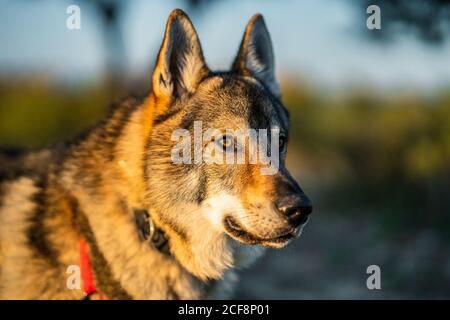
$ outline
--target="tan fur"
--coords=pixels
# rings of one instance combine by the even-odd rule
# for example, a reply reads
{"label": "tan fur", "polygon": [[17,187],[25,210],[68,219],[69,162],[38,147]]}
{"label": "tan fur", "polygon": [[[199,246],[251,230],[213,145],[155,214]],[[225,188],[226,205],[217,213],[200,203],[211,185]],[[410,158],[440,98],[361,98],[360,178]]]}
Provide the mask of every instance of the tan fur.
{"label": "tan fur", "polygon": [[[51,267],[44,259],[37,258],[29,246],[24,245],[27,241],[25,237],[25,231],[29,226],[29,215],[35,208],[35,203],[30,200],[37,190],[30,178],[21,178],[5,185],[7,195],[0,211],[0,237],[2,260],[0,278],[1,282],[0,299],[34,299],[38,298],[45,299],[78,299],[82,297],[81,290],[66,291],[66,284],[65,269]],[[52,242],[59,242],[62,248],[67,247],[60,256],[61,262],[67,265],[79,263],[77,250],[71,246],[78,239],[73,237],[73,232],[67,224],[63,224],[61,219],[56,218],[46,222],[50,224],[60,224],[52,238]],[[50,288],[49,279],[53,279],[54,288]],[[67,243],[71,245],[66,247]]]}

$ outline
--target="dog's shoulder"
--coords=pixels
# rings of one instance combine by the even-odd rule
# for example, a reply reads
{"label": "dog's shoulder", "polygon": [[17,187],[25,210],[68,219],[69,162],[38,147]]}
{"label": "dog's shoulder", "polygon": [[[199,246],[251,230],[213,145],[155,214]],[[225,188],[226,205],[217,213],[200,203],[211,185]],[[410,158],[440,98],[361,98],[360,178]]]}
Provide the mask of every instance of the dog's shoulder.
{"label": "dog's shoulder", "polygon": [[41,182],[47,174],[47,171],[52,159],[52,151],[48,149],[44,149],[32,152],[28,152],[20,149],[2,149],[0,152],[0,220],[9,219],[8,215],[13,215],[17,217],[23,212],[27,212],[31,210],[20,210],[20,208],[31,207],[34,200],[33,195],[39,192],[42,187]]}

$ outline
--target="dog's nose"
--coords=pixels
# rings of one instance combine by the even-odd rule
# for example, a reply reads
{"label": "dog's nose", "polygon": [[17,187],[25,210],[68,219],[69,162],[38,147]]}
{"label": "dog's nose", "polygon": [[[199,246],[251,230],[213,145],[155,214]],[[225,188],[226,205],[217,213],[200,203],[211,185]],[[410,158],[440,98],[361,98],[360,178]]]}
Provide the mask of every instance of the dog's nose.
{"label": "dog's nose", "polygon": [[293,195],[284,198],[277,202],[276,203],[276,207],[279,212],[284,215],[293,226],[297,227],[303,224],[307,221],[308,216],[312,213],[312,204],[308,197],[304,195]]}

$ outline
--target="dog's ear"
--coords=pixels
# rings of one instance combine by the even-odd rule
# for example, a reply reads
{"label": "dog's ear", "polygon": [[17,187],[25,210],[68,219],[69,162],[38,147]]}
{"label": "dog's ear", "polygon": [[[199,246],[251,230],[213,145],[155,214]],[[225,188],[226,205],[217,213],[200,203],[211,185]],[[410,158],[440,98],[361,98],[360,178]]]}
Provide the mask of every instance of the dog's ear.
{"label": "dog's ear", "polygon": [[201,45],[196,32],[188,16],[181,9],[176,9],[171,12],[167,22],[164,38],[158,56],[152,78],[152,90],[157,102],[158,108],[157,112],[162,113],[175,99],[187,94],[194,92],[200,82],[209,72],[209,70],[204,60]]}
{"label": "dog's ear", "polygon": [[239,74],[253,76],[262,82],[275,96],[280,97],[280,92],[279,85],[275,77],[274,57],[271,39],[263,17],[261,14],[257,14],[252,17],[247,25],[237,56],[233,64],[232,70]]}

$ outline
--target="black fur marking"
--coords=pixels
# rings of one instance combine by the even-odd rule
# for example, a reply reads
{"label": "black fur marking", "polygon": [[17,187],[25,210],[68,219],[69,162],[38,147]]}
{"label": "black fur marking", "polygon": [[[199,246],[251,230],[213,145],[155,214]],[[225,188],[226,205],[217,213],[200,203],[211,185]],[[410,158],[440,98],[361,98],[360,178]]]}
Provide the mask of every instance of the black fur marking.
{"label": "black fur marking", "polygon": [[15,179],[21,176],[29,174],[29,173],[22,165],[22,161],[21,157],[24,153],[18,149],[11,149],[2,147],[0,150],[0,181],[11,180]]}
{"label": "black fur marking", "polygon": [[36,185],[39,189],[39,192],[34,195],[33,202],[37,205],[33,215],[30,220],[30,227],[27,232],[27,237],[30,247],[34,248],[38,258],[45,258],[51,266],[57,267],[60,265],[59,258],[59,253],[56,248],[54,248],[48,239],[48,231],[44,223],[46,217],[49,213],[48,208],[48,201],[46,192],[47,180],[46,178],[42,177]]}
{"label": "black fur marking", "polygon": [[[258,82],[263,88],[256,86],[244,79],[244,82],[250,84],[250,88],[246,90],[246,93],[248,100],[253,102],[250,107],[249,118],[249,124],[251,128],[263,129],[262,128],[270,129],[274,117],[278,119],[282,131],[286,132],[288,124],[289,118],[288,110],[284,107],[279,98],[275,96],[259,81]],[[267,105],[268,103],[272,106]]]}
{"label": "black fur marking", "polygon": [[118,281],[113,278],[109,264],[106,260],[98,247],[96,240],[85,214],[80,209],[77,200],[72,196],[71,206],[75,216],[75,222],[81,234],[82,234],[89,245],[90,250],[89,254],[91,259],[91,264],[95,278],[95,282],[101,293],[106,295],[109,299],[128,300],[133,299],[125,290]]}
{"label": "black fur marking", "polygon": [[163,78],[162,74],[160,74],[159,79],[160,84],[165,87],[167,86],[166,83],[165,79]]}
{"label": "black fur marking", "polygon": [[3,155],[4,155],[10,158],[16,158],[22,155],[25,151],[24,149],[13,147],[3,146],[1,147],[0,148],[0,154]]}
{"label": "black fur marking", "polygon": [[[104,138],[97,142],[102,142],[109,147],[108,158],[110,161],[114,161],[115,151],[114,153],[114,148],[118,140],[118,138],[122,133],[123,129],[128,122],[131,115],[136,109],[136,107],[142,103],[142,100],[132,99],[127,100],[118,102],[119,107],[117,107],[119,114],[116,119],[112,121],[110,126],[105,126],[100,133],[100,137],[104,136],[105,140]],[[116,112],[114,112],[111,118],[116,118]]]}
{"label": "black fur marking", "polygon": [[173,300],[180,300],[180,297],[176,292],[171,286],[169,286],[167,292],[167,296],[171,298]]}
{"label": "black fur marking", "polygon": [[168,111],[163,114],[159,115],[155,118],[153,122],[155,125],[160,124],[171,118],[177,114],[183,109],[181,108],[170,108],[172,109]]}
{"label": "black fur marking", "polygon": [[88,165],[84,162],[80,161],[74,176],[77,181],[86,189],[88,189],[92,196],[98,194],[98,189],[102,182],[103,181],[101,173],[96,170],[99,168],[92,168],[92,166]]}
{"label": "black fur marking", "polygon": [[151,142],[151,133],[150,133],[145,144],[145,149],[143,153],[143,159],[142,163],[143,169],[142,167],[143,176],[143,180],[145,183],[145,189],[147,189],[147,182],[149,179],[148,173],[147,171],[147,167],[150,160],[150,155],[148,150],[149,150]]}
{"label": "black fur marking", "polygon": [[198,120],[201,120],[201,118],[199,119],[198,114],[199,116],[199,109],[202,109],[200,108],[193,108],[192,110],[183,117],[180,124],[180,128],[189,130],[193,128],[194,121]]}
{"label": "black fur marking", "polygon": [[206,173],[202,172],[200,176],[199,183],[198,192],[197,190],[196,200],[198,204],[201,204],[206,198],[207,194],[207,177]]}
{"label": "black fur marking", "polygon": [[249,124],[251,128],[258,129],[264,129],[262,128],[270,129],[271,120],[269,119],[270,115],[266,114],[265,109],[262,103],[258,98],[254,98],[255,103],[251,105],[251,111],[249,115]]}
{"label": "black fur marking", "polygon": [[[19,167],[18,165],[17,167],[13,165],[5,164],[0,161],[0,183],[2,182],[14,180],[20,177],[27,177],[34,178],[36,175],[36,173],[29,169]],[[3,167],[1,166],[4,165]]]}

